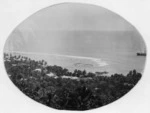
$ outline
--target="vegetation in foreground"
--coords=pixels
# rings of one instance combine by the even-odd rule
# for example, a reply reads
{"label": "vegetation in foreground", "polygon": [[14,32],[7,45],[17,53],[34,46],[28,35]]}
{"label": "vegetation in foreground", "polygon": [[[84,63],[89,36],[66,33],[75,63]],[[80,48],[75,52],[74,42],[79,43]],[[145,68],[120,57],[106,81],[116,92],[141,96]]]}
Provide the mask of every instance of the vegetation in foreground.
{"label": "vegetation in foreground", "polygon": [[108,72],[98,72],[94,73],[78,70],[74,70],[74,72],[69,72],[68,69],[57,66],[56,65],[52,66],[47,65],[47,64],[48,63],[43,60],[39,61],[31,60],[30,58],[22,56],[17,56],[10,54],[6,54],[5,52],[4,57],[4,61],[7,73],[14,84],[25,94],[36,101],[48,106],[56,109],[67,110],[87,110],[103,106],[112,102],[118,99],[124,95],[132,89],[137,83],[140,79],[142,75],[135,70],[131,71],[125,76],[121,74],[114,74],[110,76],[104,76],[102,75]]}

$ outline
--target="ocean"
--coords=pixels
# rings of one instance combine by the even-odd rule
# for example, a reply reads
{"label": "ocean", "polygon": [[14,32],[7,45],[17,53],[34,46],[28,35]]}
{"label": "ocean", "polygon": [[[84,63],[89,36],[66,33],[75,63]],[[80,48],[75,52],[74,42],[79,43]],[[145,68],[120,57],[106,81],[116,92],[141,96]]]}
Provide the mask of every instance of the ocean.
{"label": "ocean", "polygon": [[24,56],[27,56],[35,60],[43,60],[47,61],[49,65],[58,65],[68,69],[72,71],[75,69],[85,70],[88,72],[98,72],[107,71],[110,75],[116,73],[121,73],[126,75],[130,70],[136,69],[137,71],[142,73],[145,65],[146,56],[137,56],[136,53],[146,48],[143,40],[141,36],[137,32],[133,31],[43,31],[34,32],[24,31],[18,31],[11,35],[6,43],[4,50],[5,51],[13,52],[15,54],[20,54]]}

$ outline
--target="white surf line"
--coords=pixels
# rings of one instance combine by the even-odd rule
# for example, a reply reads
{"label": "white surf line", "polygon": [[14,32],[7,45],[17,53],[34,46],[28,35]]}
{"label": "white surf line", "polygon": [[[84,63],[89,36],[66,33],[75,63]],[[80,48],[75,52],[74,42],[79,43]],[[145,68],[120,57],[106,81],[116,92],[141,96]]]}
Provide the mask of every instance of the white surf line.
{"label": "white surf line", "polygon": [[44,53],[32,52],[28,52],[16,51],[12,51],[6,50],[3,52],[7,51],[5,52],[17,53],[26,54],[30,54],[43,55],[50,55],[57,56],[66,57],[71,58],[69,57],[73,58],[84,59],[88,59],[93,61],[97,63],[98,65],[98,66],[102,67],[100,66],[105,66],[109,64],[107,63],[106,62],[101,60],[100,58],[86,57],[77,56],[67,55],[53,54]]}

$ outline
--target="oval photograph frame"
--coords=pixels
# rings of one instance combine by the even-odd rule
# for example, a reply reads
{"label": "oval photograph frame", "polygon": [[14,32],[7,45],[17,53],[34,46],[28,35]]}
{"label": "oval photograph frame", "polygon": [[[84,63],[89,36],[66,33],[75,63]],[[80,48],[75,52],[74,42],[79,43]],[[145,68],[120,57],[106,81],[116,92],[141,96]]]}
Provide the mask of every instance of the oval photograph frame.
{"label": "oval photograph frame", "polygon": [[144,40],[136,29],[129,23],[117,14],[99,6],[89,4],[75,3],[60,3],[41,10],[29,17],[15,28],[6,41],[4,49],[4,62],[7,73],[12,82],[25,94],[29,97],[38,102],[53,108],[61,110],[88,110],[101,107],[115,101],[123,96],[131,90],[138,82],[141,78],[145,64],[146,56],[146,48]]}

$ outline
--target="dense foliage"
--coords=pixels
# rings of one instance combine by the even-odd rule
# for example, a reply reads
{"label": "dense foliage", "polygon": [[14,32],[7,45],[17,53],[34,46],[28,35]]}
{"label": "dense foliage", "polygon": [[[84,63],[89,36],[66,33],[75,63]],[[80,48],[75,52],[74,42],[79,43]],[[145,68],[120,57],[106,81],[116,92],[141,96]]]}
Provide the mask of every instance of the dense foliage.
{"label": "dense foliage", "polygon": [[[58,109],[73,110],[86,110],[96,108],[110,103],[116,100],[124,95],[134,87],[141,77],[141,74],[136,72],[136,70],[131,71],[125,76],[121,74],[114,74],[110,76],[104,76],[102,72],[91,73],[91,72],[87,73],[84,69],[83,71],[79,70],[74,70],[74,72],[69,72],[68,69],[57,66],[56,65],[52,66],[47,65],[47,64],[48,63],[43,60],[39,61],[32,60],[29,58],[20,55],[16,55],[8,54],[4,53],[4,61],[7,72],[10,78],[17,87],[25,94],[36,101],[46,105],[50,107]],[[49,72],[50,73],[56,76],[48,76]],[[68,76],[64,79],[63,76]],[[77,77],[74,80],[73,77]],[[66,78],[69,77],[71,78]]]}

